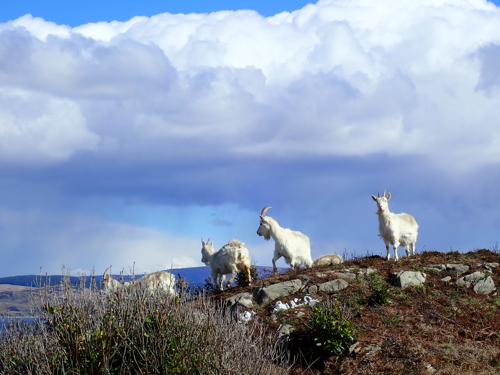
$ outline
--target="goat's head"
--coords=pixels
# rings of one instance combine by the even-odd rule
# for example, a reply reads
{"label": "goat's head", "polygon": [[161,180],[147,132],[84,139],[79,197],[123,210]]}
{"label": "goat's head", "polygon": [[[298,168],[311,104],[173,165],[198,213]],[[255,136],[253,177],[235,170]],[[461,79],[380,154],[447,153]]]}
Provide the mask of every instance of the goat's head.
{"label": "goat's head", "polygon": [[384,193],[382,197],[380,194],[380,191],[378,191],[378,197],[376,197],[373,195],[372,194],[372,199],[377,202],[378,212],[383,212],[387,210],[388,210],[388,200],[390,199],[391,195],[391,193],[389,193],[386,197],[386,192],[384,189]]}
{"label": "goat's head", "polygon": [[102,280],[101,290],[105,291],[103,292],[109,292],[111,289],[112,291],[112,283],[110,275],[109,276],[108,271],[111,267],[110,265],[104,272]]}
{"label": "goat's head", "polygon": [[268,241],[271,237],[270,233],[271,227],[269,220],[270,218],[266,217],[265,214],[271,207],[264,207],[260,215],[260,225],[257,231],[258,236],[263,236]]}
{"label": "goat's head", "polygon": [[208,266],[210,265],[210,256],[215,252],[213,246],[213,240],[210,245],[209,243],[210,241],[210,237],[206,242],[201,237],[202,243],[202,250],[201,248],[202,257],[201,262]]}

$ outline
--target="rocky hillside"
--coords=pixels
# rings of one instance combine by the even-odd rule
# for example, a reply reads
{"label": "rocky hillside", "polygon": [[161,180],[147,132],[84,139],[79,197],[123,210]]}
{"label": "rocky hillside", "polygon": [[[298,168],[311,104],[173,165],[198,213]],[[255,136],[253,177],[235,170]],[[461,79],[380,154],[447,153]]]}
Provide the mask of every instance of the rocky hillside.
{"label": "rocky hillside", "polygon": [[[500,254],[496,251],[479,250],[466,253],[451,252],[443,253],[430,251],[411,257],[402,257],[397,264],[376,255],[347,261],[342,264],[318,268],[291,271],[262,279],[247,288],[231,288],[213,297],[226,300],[241,319],[260,319],[266,323],[269,329],[280,333],[280,339],[296,358],[297,365],[290,374],[500,374],[500,298],[498,294],[500,283]],[[329,342],[324,338],[325,326],[318,325],[318,311],[329,311],[342,322],[346,332]],[[339,351],[336,355],[327,349],[333,346]]]}

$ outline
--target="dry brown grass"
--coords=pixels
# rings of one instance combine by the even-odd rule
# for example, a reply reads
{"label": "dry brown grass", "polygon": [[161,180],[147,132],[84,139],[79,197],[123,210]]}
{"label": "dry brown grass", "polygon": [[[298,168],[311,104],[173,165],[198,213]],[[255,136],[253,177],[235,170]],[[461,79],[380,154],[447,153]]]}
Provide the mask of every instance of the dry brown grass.
{"label": "dry brown grass", "polygon": [[32,297],[37,318],[35,324],[27,325],[14,321],[7,325],[0,341],[0,373],[5,374],[259,374],[282,374],[287,372],[287,356],[277,347],[275,335],[257,320],[245,325],[235,321],[224,305],[202,295],[192,295],[183,290],[179,299],[160,293],[154,295],[136,292],[128,288],[111,295],[101,294],[94,284],[91,288],[75,287],[66,282],[57,287],[41,286]]}
{"label": "dry brown grass", "polygon": [[[426,252],[410,258],[402,257],[398,263],[389,262],[378,256],[351,259],[343,264],[326,268],[292,271],[260,281],[255,284],[269,284],[306,276],[311,284],[328,280],[317,276],[329,270],[376,268],[388,291],[390,303],[379,305],[369,303],[373,291],[366,279],[349,280],[349,287],[340,293],[332,295],[321,293],[313,297],[323,299],[334,298],[350,306],[355,313],[351,320],[359,329],[356,344],[357,350],[350,352],[346,350],[339,354],[328,358],[306,354],[306,347],[312,343],[311,332],[308,328],[308,308],[300,309],[307,314],[298,319],[296,310],[272,315],[272,306],[260,308],[258,312],[260,318],[272,329],[277,329],[281,323],[294,325],[296,334],[291,335],[291,345],[292,355],[296,355],[298,365],[289,373],[294,374],[455,374],[500,374],[500,296],[492,294],[488,296],[477,294],[470,288],[466,289],[440,280],[446,276],[451,276],[453,281],[462,276],[443,271],[439,273],[426,271],[427,277],[424,287],[410,287],[403,290],[392,285],[390,274],[402,270],[422,271],[425,266],[435,264],[462,263],[470,266],[469,274],[479,269],[485,271],[482,265],[485,261],[500,263],[500,256],[498,252],[483,249],[466,253],[451,252],[447,253]],[[500,286],[500,267],[496,267],[491,274],[496,286]],[[299,293],[281,300],[285,302],[297,297],[303,297],[306,293]],[[219,299],[238,291],[226,291]],[[371,355],[367,354],[373,347],[380,347]]]}

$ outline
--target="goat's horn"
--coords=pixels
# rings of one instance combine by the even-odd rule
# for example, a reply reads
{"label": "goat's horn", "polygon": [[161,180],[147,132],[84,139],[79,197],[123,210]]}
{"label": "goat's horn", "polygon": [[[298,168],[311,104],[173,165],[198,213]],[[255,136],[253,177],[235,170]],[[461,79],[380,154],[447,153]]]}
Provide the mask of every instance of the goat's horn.
{"label": "goat's horn", "polygon": [[385,198],[386,194],[386,188],[384,191],[384,195],[383,195]]}
{"label": "goat's horn", "polygon": [[104,272],[103,277],[106,276],[107,271],[111,268],[109,266]]}
{"label": "goat's horn", "polygon": [[265,213],[271,208],[272,208],[270,205],[269,207],[265,207],[263,208],[261,213],[260,216],[265,216]]}
{"label": "goat's horn", "polygon": [[204,242],[202,235],[201,238],[202,243],[205,243],[205,240]]}
{"label": "goat's horn", "polygon": [[380,191],[378,189],[378,197],[380,197]]}
{"label": "goat's horn", "polygon": [[206,243],[208,244],[210,242],[210,238],[209,237]]}

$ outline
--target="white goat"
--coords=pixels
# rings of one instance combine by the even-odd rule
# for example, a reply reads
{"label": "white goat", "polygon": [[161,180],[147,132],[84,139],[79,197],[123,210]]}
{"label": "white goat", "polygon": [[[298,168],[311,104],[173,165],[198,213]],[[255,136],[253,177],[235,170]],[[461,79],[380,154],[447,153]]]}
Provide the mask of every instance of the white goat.
{"label": "white goat", "polygon": [[251,263],[248,250],[240,240],[233,239],[230,241],[219,250],[215,251],[213,247],[213,241],[209,245],[210,237],[206,243],[201,237],[202,243],[202,250],[201,248],[202,257],[201,261],[211,268],[211,277],[218,290],[223,290],[223,282],[227,274],[231,273],[232,274],[227,283],[226,288],[230,286],[240,269],[248,274],[249,286],[252,280],[251,278],[250,269]]}
{"label": "white goat", "polygon": [[[393,245],[395,261],[399,260],[397,249],[400,246],[404,247],[408,256],[415,253],[415,244],[417,240],[419,226],[413,216],[405,213],[396,214],[389,212],[388,201],[391,196],[390,192],[386,197],[384,190],[384,194],[381,198],[379,190],[378,193],[378,197],[372,195],[372,199],[377,202],[377,213],[379,220],[379,235],[383,240],[386,246],[387,254],[387,260],[390,260],[390,252],[389,248],[391,243]],[[412,251],[410,252],[410,246]]]}
{"label": "white goat", "polygon": [[285,259],[286,263],[290,265],[292,269],[299,267],[303,264],[307,267],[311,267],[313,263],[311,256],[310,243],[309,238],[303,233],[280,227],[278,223],[273,218],[265,216],[265,214],[270,207],[264,207],[260,215],[260,225],[257,231],[258,236],[263,236],[267,241],[272,237],[275,241],[275,248],[272,261],[273,265],[274,274],[277,273],[276,261],[283,256]]}
{"label": "white goat", "polygon": [[123,288],[135,288],[138,290],[146,292],[163,291],[168,294],[175,295],[177,294],[174,287],[176,281],[174,275],[170,273],[160,271],[147,274],[139,279],[127,282],[120,282],[109,275],[107,272],[110,267],[108,267],[105,271],[103,276],[101,290],[106,293],[118,292]]}
{"label": "white goat", "polygon": [[324,255],[314,260],[313,265],[314,266],[318,267],[319,266],[328,266],[343,263],[343,259],[340,255],[336,254],[327,254],[329,255]]}

